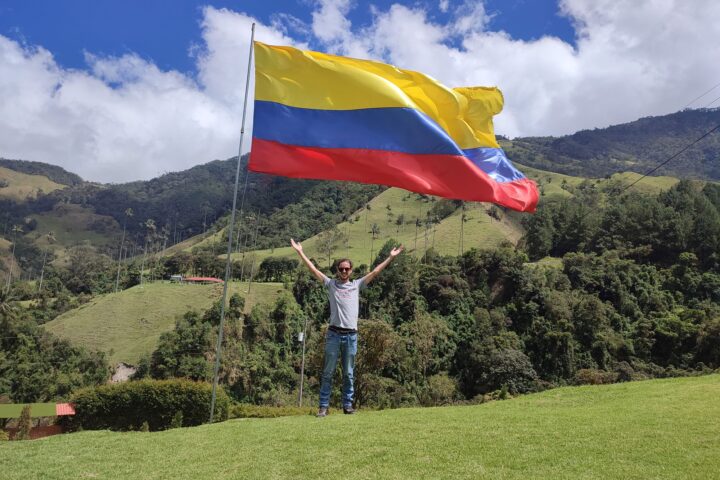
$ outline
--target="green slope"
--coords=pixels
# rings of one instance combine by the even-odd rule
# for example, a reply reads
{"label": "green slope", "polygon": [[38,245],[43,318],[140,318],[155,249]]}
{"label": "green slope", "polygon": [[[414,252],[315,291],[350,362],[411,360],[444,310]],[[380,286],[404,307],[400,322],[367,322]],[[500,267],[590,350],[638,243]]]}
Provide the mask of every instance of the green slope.
{"label": "green slope", "polygon": [[[173,328],[176,318],[191,310],[203,311],[222,296],[222,285],[184,285],[165,283],[150,283],[120,292],[100,296],[76,309],[67,312],[45,325],[48,330],[57,335],[92,350],[98,350],[106,352],[112,365],[122,361],[134,365],[143,355],[148,354],[154,349],[161,334]],[[257,303],[272,302],[283,288],[282,284],[253,284],[249,297],[247,293],[247,283],[231,283],[230,294],[237,292],[246,298],[246,311]]]}
{"label": "green slope", "polygon": [[[363,208],[353,214],[349,221],[338,224],[337,228],[348,237],[348,241],[339,243],[333,257],[346,256],[360,263],[368,263],[387,240],[392,238],[404,244],[412,255],[422,256],[426,249],[432,247],[440,253],[455,255],[461,251],[460,219],[463,212],[459,209],[436,225],[426,230],[423,225],[418,229],[416,238],[415,219],[424,220],[435,199],[431,201],[416,194],[395,188],[389,188],[369,202],[370,209]],[[515,212],[503,212],[486,203],[466,202],[466,220],[463,227],[462,252],[472,248],[492,248],[505,240],[516,244],[524,232],[520,222],[525,215]],[[541,201],[552,198],[572,196],[571,190],[588,179],[540,170],[531,167],[519,166],[527,176],[537,182],[542,192]],[[656,194],[675,185],[679,180],[672,177],[646,177],[632,188],[645,193]],[[641,176],[633,173],[620,173],[605,179],[589,179],[597,183],[599,189],[612,184],[621,189]],[[327,255],[318,248],[322,233],[307,239],[301,239],[306,252],[320,261],[327,262]],[[254,252],[257,263],[270,256],[292,257],[296,254],[288,247],[261,250]],[[227,235],[224,230],[192,245],[200,245],[226,241]],[[379,227],[380,233],[373,242],[370,231],[374,223]],[[401,214],[406,221],[400,226],[395,223]],[[239,259],[242,255],[234,254],[233,259]],[[495,212],[499,219],[490,214]]]}
{"label": "green slope", "polygon": [[40,192],[48,193],[65,187],[41,175],[23,173],[0,166],[0,186],[0,198],[8,198],[18,202],[22,202],[28,199],[35,199]]}
{"label": "green slope", "polygon": [[[442,254],[457,254],[460,249],[460,219],[463,212],[459,209],[435,226],[427,229],[423,226],[418,227],[416,236],[415,219],[424,220],[434,202],[416,194],[395,188],[389,188],[369,202],[370,208],[363,208],[353,214],[349,221],[338,224],[337,228],[348,238],[348,242],[340,242],[332,257],[347,256],[359,263],[369,263],[386,241],[391,238],[403,243],[412,255],[423,255],[426,248],[433,247]],[[515,243],[523,233],[516,216],[499,213],[499,219],[494,218],[488,214],[491,205],[469,201],[466,205],[466,221],[463,227],[463,251],[475,247],[494,247],[505,239]],[[308,255],[327,262],[326,254],[320,252],[319,244],[322,233],[307,239],[301,239]],[[256,252],[258,262],[269,256],[295,256],[294,251],[289,247],[261,250]],[[371,231],[374,223],[380,230],[373,242]],[[404,221],[402,225],[395,223],[402,214]],[[233,258],[238,259],[240,255],[235,254]]]}
{"label": "green slope", "polygon": [[563,388],[511,400],[473,406],[363,412],[353,416],[333,415],[321,420],[310,416],[231,421],[220,424],[152,433],[83,432],[30,442],[0,444],[4,479],[42,478],[165,479],[307,479],[330,478],[365,479],[665,479],[691,478],[708,479],[720,477],[720,401],[720,375],[659,380],[602,386]]}

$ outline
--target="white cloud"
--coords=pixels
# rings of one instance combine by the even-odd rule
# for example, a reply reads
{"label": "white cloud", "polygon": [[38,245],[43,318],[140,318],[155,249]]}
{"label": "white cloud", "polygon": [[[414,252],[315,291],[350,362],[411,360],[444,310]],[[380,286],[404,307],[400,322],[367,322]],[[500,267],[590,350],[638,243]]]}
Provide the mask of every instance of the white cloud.
{"label": "white cloud", "polygon": [[[203,45],[194,49],[199,68],[198,81],[176,71],[164,71],[136,55],[108,58],[86,54],[87,71],[61,69],[47,49],[26,47],[0,35],[0,131],[0,157],[41,161],[56,164],[91,180],[118,182],[150,178],[168,171],[177,171],[218,158],[225,159],[237,153],[252,18],[229,11],[206,8],[202,21]],[[269,43],[290,44],[295,43],[277,30],[258,24],[255,38]],[[248,150],[249,135],[244,142]]]}
{"label": "white cloud", "polygon": [[[393,5],[383,11],[373,7],[370,26],[354,27],[349,19],[353,9],[368,8],[364,2],[322,0],[317,2],[309,25],[280,11],[272,17],[270,25],[257,24],[256,39],[274,44],[289,44],[307,48],[305,40],[325,51],[386,61],[402,67],[426,72],[449,86],[498,85],[504,92],[507,107],[496,119],[497,131],[511,136],[563,134],[675,111],[720,80],[718,53],[720,3],[713,0],[563,0],[559,8],[576,25],[577,47],[550,36],[530,41],[515,40],[505,33],[488,31],[488,17],[482,2],[438,3],[451,12],[449,24],[434,24],[428,12],[419,7]],[[68,70],[58,65],[48,49],[28,46],[0,36],[0,156],[56,163],[91,180],[122,181],[147,178],[166,171],[175,171],[236,153],[252,16],[210,6],[203,10],[200,25],[203,40],[189,49],[198,64],[197,79],[175,71],[165,71],[133,53],[115,59],[87,54],[87,70]]]}
{"label": "white cloud", "polygon": [[464,36],[474,32],[480,32],[484,30],[491,17],[486,12],[484,3],[474,0],[467,0],[455,10],[455,20],[452,29],[453,33]]}
{"label": "white cloud", "polygon": [[[515,40],[503,32],[485,31],[486,25],[474,20],[466,22],[462,17],[447,25],[432,24],[425,10],[396,5],[378,15],[371,31],[362,32],[369,51],[396,65],[428,73],[449,86],[470,85],[497,85],[503,90],[506,102],[505,110],[496,119],[497,131],[510,135],[560,135],[586,128],[601,127],[633,120],[642,116],[664,114],[677,110],[720,80],[719,46],[720,24],[714,20],[720,13],[720,3],[710,0],[691,2],[664,0],[563,0],[561,8],[577,28],[577,48],[555,37],[545,37],[532,41]],[[464,26],[480,27],[465,34],[460,48],[451,46],[453,35]],[[469,12],[467,19],[481,18],[488,21],[483,9],[478,8]]]}

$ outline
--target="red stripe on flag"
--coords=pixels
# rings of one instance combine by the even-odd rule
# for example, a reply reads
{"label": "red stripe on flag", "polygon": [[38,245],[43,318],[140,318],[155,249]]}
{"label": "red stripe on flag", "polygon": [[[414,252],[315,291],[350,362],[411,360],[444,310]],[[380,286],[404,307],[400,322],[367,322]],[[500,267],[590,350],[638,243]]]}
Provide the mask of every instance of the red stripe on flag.
{"label": "red stripe on flag", "polygon": [[300,178],[339,180],[394,186],[415,192],[462,200],[494,203],[519,211],[534,212],[538,201],[538,192],[534,182],[525,179],[509,182],[496,182],[465,157],[456,155],[410,154],[401,152],[363,149],[339,149],[295,146],[254,138],[248,167],[251,171]]}

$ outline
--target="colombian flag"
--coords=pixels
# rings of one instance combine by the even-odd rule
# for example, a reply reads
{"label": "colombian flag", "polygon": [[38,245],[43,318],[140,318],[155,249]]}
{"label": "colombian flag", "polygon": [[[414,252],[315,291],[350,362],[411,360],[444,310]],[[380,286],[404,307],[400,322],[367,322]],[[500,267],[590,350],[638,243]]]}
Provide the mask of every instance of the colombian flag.
{"label": "colombian flag", "polygon": [[256,85],[253,136],[249,170],[291,177],[349,181],[396,186],[410,191],[469,201],[490,202],[521,211],[535,211],[538,199],[537,187],[511,164],[495,139],[492,117],[503,109],[503,96],[497,88],[471,87],[450,89],[423,74],[376,62],[336,56],[255,42]]}

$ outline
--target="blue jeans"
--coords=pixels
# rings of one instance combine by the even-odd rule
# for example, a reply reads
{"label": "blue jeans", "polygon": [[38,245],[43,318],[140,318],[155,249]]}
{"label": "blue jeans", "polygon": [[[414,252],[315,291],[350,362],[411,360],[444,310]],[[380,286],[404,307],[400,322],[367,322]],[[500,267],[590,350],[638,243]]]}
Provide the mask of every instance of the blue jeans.
{"label": "blue jeans", "polygon": [[328,329],[326,337],[324,363],[320,393],[319,407],[328,407],[332,388],[332,382],[338,359],[340,358],[343,374],[343,380],[342,399],[343,407],[352,407],[354,390],[353,386],[355,357],[357,352],[357,333],[341,334]]}

